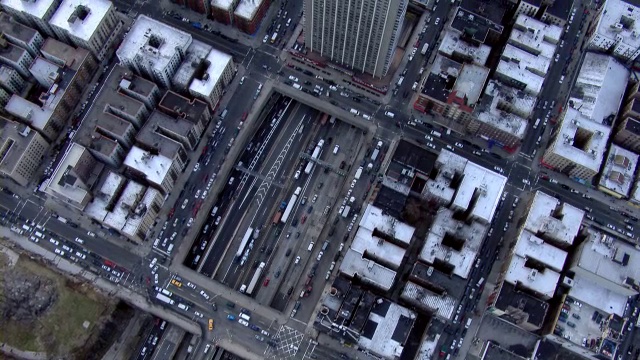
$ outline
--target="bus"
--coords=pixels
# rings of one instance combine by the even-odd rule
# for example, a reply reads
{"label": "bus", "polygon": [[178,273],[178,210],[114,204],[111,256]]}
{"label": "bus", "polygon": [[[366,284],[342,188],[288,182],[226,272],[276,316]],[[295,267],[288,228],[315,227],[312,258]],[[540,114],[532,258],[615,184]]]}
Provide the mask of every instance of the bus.
{"label": "bus", "polygon": [[258,267],[245,292],[247,295],[251,295],[253,292],[255,287],[258,282],[266,264],[263,262],[261,262]]}
{"label": "bus", "polygon": [[277,39],[278,33],[276,32],[274,32],[270,40],[271,44],[275,43],[276,39]]}
{"label": "bus", "polygon": [[242,255],[242,251],[243,253],[245,246],[246,248],[247,243],[250,238],[253,231],[253,228],[249,227],[243,237],[235,257],[239,259]]}

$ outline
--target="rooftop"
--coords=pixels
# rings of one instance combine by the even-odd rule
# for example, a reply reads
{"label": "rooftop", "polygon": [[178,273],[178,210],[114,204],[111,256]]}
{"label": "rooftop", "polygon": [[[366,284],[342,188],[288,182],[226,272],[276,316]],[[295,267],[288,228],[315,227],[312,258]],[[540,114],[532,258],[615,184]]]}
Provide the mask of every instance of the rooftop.
{"label": "rooftop", "polygon": [[13,19],[9,14],[5,13],[0,13],[0,32],[20,40],[26,43],[31,42],[38,33],[35,29],[21,24]]}
{"label": "rooftop", "polygon": [[519,284],[526,288],[530,289],[542,295],[546,298],[550,298],[554,296],[556,287],[560,278],[560,274],[552,269],[539,267],[533,268],[528,259],[515,255],[513,255],[509,263],[509,267],[505,274],[505,281],[515,285]]}
{"label": "rooftop", "polygon": [[[531,113],[536,102],[536,98],[524,92],[505,85],[495,80],[491,80],[486,87],[484,95],[475,110],[476,119],[493,127],[510,134],[520,139],[523,139],[527,129],[528,123],[526,119]],[[515,113],[504,111],[507,109],[512,107]]]}
{"label": "rooftop", "polygon": [[638,162],[639,155],[612,143],[610,147],[600,179],[598,186],[605,188],[623,196],[627,197],[634,181],[634,175]]}
{"label": "rooftop", "polygon": [[359,227],[357,232],[352,241],[351,248],[355,251],[362,254],[366,253],[368,258],[384,264],[396,270],[400,265],[405,253],[404,249],[379,237],[377,237],[369,230],[362,227]]}
{"label": "rooftop", "polygon": [[188,88],[191,80],[202,62],[212,50],[211,46],[198,40],[194,39],[187,49],[184,59],[178,68],[172,79],[172,84],[177,87],[181,91],[186,91]]}
{"label": "rooftop", "polygon": [[239,17],[249,20],[253,19],[257,11],[265,0],[240,0],[235,10],[234,14]]}
{"label": "rooftop", "polygon": [[[584,215],[584,211],[568,203],[562,203],[556,198],[540,191],[536,191],[524,224],[524,228],[536,236],[546,240],[554,240],[563,244],[571,245],[579,232]],[[557,256],[561,256],[558,252]]]}
{"label": "rooftop", "polygon": [[44,42],[42,47],[40,50],[46,58],[53,61],[50,57],[64,61],[64,64],[58,63],[59,66],[65,66],[75,71],[77,71],[90,54],[88,50],[80,47],[75,47],[68,45],[53,38],[48,37]]}
{"label": "rooftop", "polygon": [[508,282],[502,282],[499,292],[496,298],[494,306],[498,309],[511,315],[505,315],[508,319],[516,324],[522,322],[526,322],[538,327],[542,327],[547,313],[549,309],[549,304],[545,301],[539,299],[517,289],[515,285]]}
{"label": "rooftop", "polygon": [[[510,44],[507,44],[496,69],[496,72],[510,79],[516,80],[524,85],[526,90],[533,94],[539,94],[545,78],[540,74],[545,74],[548,70],[550,63],[550,59],[541,56],[537,56],[522,50]],[[535,69],[538,73],[531,72]]]}
{"label": "rooftop", "polygon": [[0,57],[7,59],[9,62],[18,63],[21,58],[27,53],[27,51],[19,47],[7,42],[6,44],[0,44]]}
{"label": "rooftop", "polygon": [[528,357],[524,357],[517,354],[501,346],[498,342],[489,342],[487,343],[481,358],[483,360],[523,360],[528,359]]}
{"label": "rooftop", "polygon": [[523,230],[519,235],[514,249],[514,253],[519,256],[524,258],[528,257],[533,259],[558,272],[561,272],[564,266],[567,256],[567,252],[547,243],[542,239],[537,237],[527,230]]}
{"label": "rooftop", "polygon": [[173,118],[158,111],[153,111],[149,118],[145,124],[136,135],[136,142],[148,149],[153,149],[163,156],[170,159],[177,157],[181,153],[185,153],[185,149],[190,149],[190,144],[184,144],[178,140],[178,137],[187,137],[193,128],[194,124],[187,120],[180,118]]}
{"label": "rooftop", "polygon": [[169,90],[164,95],[157,106],[165,112],[169,113],[175,117],[179,116],[194,123],[198,122],[208,111],[208,105],[199,99],[190,100],[174,92]]}
{"label": "rooftop", "polygon": [[433,292],[427,288],[411,281],[408,281],[402,290],[401,298],[415,304],[420,307],[424,308],[431,312],[436,316],[448,320],[452,319],[459,300],[450,295]]}
{"label": "rooftop", "polygon": [[383,214],[382,210],[370,204],[368,204],[361,218],[359,225],[362,228],[367,229],[370,233],[375,230],[392,237],[396,240],[408,246],[414,233],[415,228],[399,221],[393,217]]}
{"label": "rooftop", "polygon": [[340,272],[341,272],[350,277],[358,276],[362,281],[367,282],[384,290],[390,290],[395,280],[396,272],[375,262],[375,261],[364,258],[363,254],[349,248],[346,252],[340,266]]}
{"label": "rooftop", "polygon": [[133,146],[129,151],[124,161],[125,165],[140,172],[140,174],[144,174],[147,180],[151,183],[158,184],[162,184],[169,173],[172,164],[172,160],[164,156],[151,154],[136,146]]}
{"label": "rooftop", "polygon": [[590,235],[586,242],[580,247],[576,253],[576,260],[572,268],[577,267],[597,276],[620,287],[627,289],[632,288],[632,292],[640,292],[640,252],[634,247],[609,235],[604,234],[590,230]]}
{"label": "rooftop", "polygon": [[554,1],[551,5],[547,6],[546,11],[549,14],[561,19],[568,20],[571,9],[574,1]]}
{"label": "rooftop", "polygon": [[425,83],[421,93],[443,102],[447,102],[454,85],[462,69],[462,64],[441,55],[437,54],[431,67],[431,71],[428,75],[428,79]]}
{"label": "rooftop", "polygon": [[234,2],[234,0],[211,0],[211,7],[216,7],[223,10],[232,11],[232,6]]}
{"label": "rooftop", "polygon": [[608,314],[615,314],[623,317],[628,299],[628,296],[622,294],[602,286],[600,281],[595,281],[586,276],[576,274],[573,279],[573,286],[568,294],[573,298],[592,307]]}
{"label": "rooftop", "polygon": [[0,159],[0,169],[6,174],[11,174],[18,164],[26,149],[30,144],[34,137],[37,133],[29,127],[21,123],[16,122],[0,117],[0,147],[2,151]]}
{"label": "rooftop", "polygon": [[81,180],[75,175],[73,170],[87,150],[86,148],[73,142],[70,145],[67,149],[52,176],[49,182],[48,186],[54,193],[62,194],[76,203],[81,203],[89,193],[84,187]]}
{"label": "rooftop", "polygon": [[474,221],[469,224],[453,219],[453,211],[442,207],[437,213],[418,257],[422,260],[430,264],[435,264],[437,259],[446,264],[451,264],[451,273],[465,279],[468,278],[479,251],[484,238],[488,230],[487,226]]}
{"label": "rooftop", "polygon": [[149,63],[152,67],[158,71],[164,71],[177,52],[184,54],[187,50],[192,41],[191,35],[174,27],[148,17],[144,15],[139,15],[116,52],[119,59],[128,59],[139,63],[144,62]]}
{"label": "rooftop", "polygon": [[357,343],[372,352],[386,358],[399,358],[402,353],[406,341],[416,319],[416,314],[410,310],[385,299],[379,298],[374,305],[370,313],[364,329]]}
{"label": "rooftop", "polygon": [[444,37],[443,37],[439,48],[439,52],[446,55],[451,58],[456,58],[460,57],[470,59],[472,59],[473,63],[480,66],[484,66],[486,63],[492,48],[484,44],[480,44],[477,46],[470,44],[462,39],[459,33],[444,28]]}
{"label": "rooftop", "polygon": [[11,8],[17,11],[23,12],[44,20],[48,20],[49,19],[44,19],[44,15],[48,12],[51,7],[56,6],[57,0],[33,0],[29,1],[21,0],[0,0],[0,2],[3,6]]}
{"label": "rooftop", "polygon": [[88,42],[92,37],[107,14],[112,11],[113,5],[111,1],[107,0],[62,0],[62,2],[50,20],[50,24],[66,31],[71,35]]}
{"label": "rooftop", "polygon": [[602,163],[606,149],[608,139],[611,131],[610,127],[593,121],[587,118],[578,111],[568,107],[561,122],[556,129],[555,136],[552,141],[547,147],[556,155],[562,157],[591,170],[596,173],[600,171],[600,167]]}
{"label": "rooftop", "polygon": [[624,66],[611,56],[591,52],[587,52],[584,59],[575,83],[571,90],[569,103],[574,109],[578,109],[584,116],[598,123],[605,124],[611,126],[619,110],[626,88],[629,78],[630,73]]}
{"label": "rooftop", "polygon": [[596,31],[599,36],[606,38],[625,45],[624,49],[634,53],[640,46],[640,38],[637,33],[640,33],[640,8],[638,4],[630,1],[616,0],[609,0],[604,3],[603,7]]}
{"label": "rooftop", "polygon": [[224,70],[232,60],[231,56],[218,50],[212,48],[202,65],[203,67],[203,72],[200,76],[196,76],[192,81],[189,90],[194,93],[208,97],[212,93],[214,88],[222,76]]}
{"label": "rooftop", "polygon": [[[451,23],[451,27],[459,31],[468,37],[479,43],[484,43],[490,30],[500,34],[503,30],[503,26],[500,24],[504,15],[504,9],[500,8],[498,3],[479,0],[464,0],[457,9],[456,15]],[[496,8],[488,9],[487,6]]]}
{"label": "rooftop", "polygon": [[550,59],[554,56],[556,49],[556,44],[559,43],[564,29],[560,26],[547,24],[523,14],[519,14],[517,18],[510,36],[510,42],[515,44],[524,46],[527,50],[535,53]]}

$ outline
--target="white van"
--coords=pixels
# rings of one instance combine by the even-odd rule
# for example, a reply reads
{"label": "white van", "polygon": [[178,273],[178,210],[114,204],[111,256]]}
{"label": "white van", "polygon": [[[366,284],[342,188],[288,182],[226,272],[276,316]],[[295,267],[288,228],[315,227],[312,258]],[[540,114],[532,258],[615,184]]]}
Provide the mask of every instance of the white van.
{"label": "white van", "polygon": [[170,244],[167,249],[167,253],[170,254],[171,254],[172,250],[174,246],[174,244]]}
{"label": "white van", "polygon": [[465,325],[465,329],[468,329],[469,328],[471,323],[472,323],[472,319],[470,318],[468,318],[466,323]]}
{"label": "white van", "polygon": [[298,78],[294,76],[290,75],[289,78],[289,80],[296,82],[298,82]]}
{"label": "white van", "polygon": [[250,316],[249,316],[245,313],[240,313],[239,316],[241,318],[247,321],[247,322],[250,321]]}
{"label": "white van", "polygon": [[178,308],[183,309],[181,310],[187,311],[189,310],[189,306],[185,305],[186,304],[179,303],[178,306]]}
{"label": "white van", "polygon": [[243,286],[242,284],[239,290],[239,292],[244,294],[246,290],[247,286],[243,284]]}
{"label": "white van", "polygon": [[351,108],[350,111],[351,114],[358,115],[360,114],[358,110]]}
{"label": "white van", "polygon": [[220,117],[220,119],[224,120],[228,112],[228,110],[226,109],[224,109],[221,114]]}
{"label": "white van", "polygon": [[394,118],[395,116],[395,114],[394,113],[389,111],[385,111],[384,115],[385,113],[385,117],[386,116],[390,118]]}
{"label": "white van", "polygon": [[308,247],[308,251],[312,251],[313,250],[314,242],[310,242]]}
{"label": "white van", "polygon": [[37,231],[36,232],[35,230],[34,235],[42,239],[44,239],[45,238],[43,234],[41,232]]}
{"label": "white van", "polygon": [[84,240],[78,237],[76,237],[75,241],[81,244],[84,244]]}

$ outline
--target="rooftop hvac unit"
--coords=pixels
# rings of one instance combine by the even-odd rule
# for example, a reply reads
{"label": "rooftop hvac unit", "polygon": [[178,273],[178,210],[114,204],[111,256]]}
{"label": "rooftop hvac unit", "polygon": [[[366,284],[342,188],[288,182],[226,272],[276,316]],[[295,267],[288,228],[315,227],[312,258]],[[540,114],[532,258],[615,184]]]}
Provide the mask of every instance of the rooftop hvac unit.
{"label": "rooftop hvac unit", "polygon": [[427,276],[431,276],[433,274],[434,268],[433,266],[429,266],[427,272]]}
{"label": "rooftop hvac unit", "polygon": [[572,288],[574,285],[574,281],[573,279],[566,276],[564,276],[562,281],[562,285],[566,286],[567,287]]}
{"label": "rooftop hvac unit", "polygon": [[529,274],[528,277],[529,280],[534,281],[535,281],[538,274],[538,270],[534,269],[532,269]]}

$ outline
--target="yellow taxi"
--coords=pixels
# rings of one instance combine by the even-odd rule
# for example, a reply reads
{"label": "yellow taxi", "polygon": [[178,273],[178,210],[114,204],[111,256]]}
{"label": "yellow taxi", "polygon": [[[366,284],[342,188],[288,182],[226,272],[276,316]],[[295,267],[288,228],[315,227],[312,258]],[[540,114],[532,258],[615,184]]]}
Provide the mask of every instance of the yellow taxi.
{"label": "yellow taxi", "polygon": [[208,322],[208,330],[211,331],[213,330],[214,326],[214,321],[213,319],[209,319]]}
{"label": "yellow taxi", "polygon": [[173,285],[179,288],[182,286],[182,283],[176,280],[177,279],[173,279],[169,282]]}

